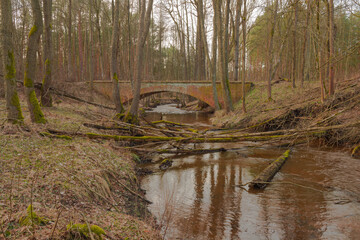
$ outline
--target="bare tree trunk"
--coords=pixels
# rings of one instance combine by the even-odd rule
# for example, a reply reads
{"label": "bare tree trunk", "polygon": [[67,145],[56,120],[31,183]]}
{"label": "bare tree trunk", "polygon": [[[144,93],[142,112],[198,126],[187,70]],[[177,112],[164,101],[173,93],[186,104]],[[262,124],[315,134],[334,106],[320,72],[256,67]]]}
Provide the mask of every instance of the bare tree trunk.
{"label": "bare tree trunk", "polygon": [[52,105],[52,98],[49,90],[51,85],[52,79],[52,35],[51,31],[52,13],[52,0],[43,0],[44,17],[45,25],[45,44],[44,48],[45,66],[45,70],[44,77],[41,90],[41,102],[42,106],[49,107],[53,106]]}
{"label": "bare tree trunk", "polygon": [[78,25],[78,38],[79,56],[79,80],[82,81],[83,79],[83,77],[84,61],[83,54],[84,54],[82,32],[82,22],[81,15],[81,11],[79,8],[78,15],[79,20]]}
{"label": "bare tree trunk", "polygon": [[103,53],[102,48],[103,46],[101,36],[100,16],[101,6],[101,0],[95,0],[96,4],[96,10],[95,8],[96,14],[96,25],[98,37],[98,47],[100,56],[99,56],[100,74],[100,78],[103,79],[104,77],[104,68]]}
{"label": "bare tree trunk", "polygon": [[[226,111],[228,112],[233,111],[233,107],[232,102],[229,86],[229,81],[227,77],[228,76],[227,69],[226,49],[227,45],[224,40],[224,34],[223,23],[221,13],[221,3],[215,0],[213,0],[214,10],[216,13],[217,22],[218,37],[218,41],[220,60],[219,68],[221,74],[220,78],[222,87],[225,106]],[[228,0],[227,1],[227,11],[229,7],[228,5],[230,1]],[[225,18],[228,20],[228,17]],[[227,24],[224,25],[227,27]]]}
{"label": "bare tree trunk", "polygon": [[[239,62],[239,58],[240,34],[240,22],[241,12],[242,0],[237,0],[236,12],[235,23],[235,44],[234,63],[234,70],[233,79],[234,81],[238,81],[238,76]],[[242,20],[243,22],[244,20],[244,16]]]}
{"label": "bare tree trunk", "polygon": [[34,24],[30,31],[29,35],[25,66],[24,79],[25,93],[30,115],[32,122],[39,123],[46,123],[45,117],[42,112],[35,92],[34,85],[34,79],[36,75],[36,54],[38,47],[39,39],[42,33],[43,29],[42,15],[40,5],[38,0],[31,0],[31,6],[34,20]]}
{"label": "bare tree trunk", "polygon": [[295,88],[296,88],[297,66],[297,35],[296,31],[297,31],[298,11],[298,0],[294,0],[293,4],[295,5],[293,6],[295,15],[294,16],[294,21],[293,40],[293,60],[292,77],[292,87]]}
{"label": "bare tree trunk", "polygon": [[306,0],[307,2],[307,6],[306,19],[304,35],[303,42],[302,50],[302,54],[301,73],[301,85],[302,87],[305,80],[305,73],[306,55],[307,48],[308,32],[309,24],[310,20],[311,8],[312,0]]}
{"label": "bare tree trunk", "polygon": [[135,86],[134,97],[132,101],[131,106],[129,110],[126,115],[125,120],[127,122],[134,123],[138,123],[138,111],[140,100],[141,81],[143,69],[143,63],[144,47],[149,30],[151,13],[152,12],[153,0],[149,0],[147,8],[146,7],[146,0],[142,0],[141,13],[139,24],[138,36],[138,40],[136,52],[136,68]]}
{"label": "bare tree trunk", "polygon": [[246,104],[245,100],[246,88],[246,48],[246,37],[247,25],[246,27],[247,19],[247,11],[246,0],[244,0],[244,8],[242,20],[243,39],[243,46],[242,51],[243,49],[242,56],[243,60],[242,67],[243,68],[242,73],[242,109],[243,113],[246,113]]}
{"label": "bare tree trunk", "polygon": [[12,36],[14,29],[12,18],[12,13],[11,0],[0,0],[1,5],[2,39],[2,53],[3,60],[5,88],[5,93],[7,113],[7,121],[14,123],[20,123],[24,120],[22,113],[18,95],[16,87],[16,74],[14,52],[13,40]]}
{"label": "bare tree trunk", "polygon": [[220,110],[221,108],[220,104],[219,103],[218,94],[216,85],[217,75],[217,44],[218,46],[217,41],[218,36],[217,35],[218,33],[216,21],[216,11],[214,11],[213,24],[213,30],[212,49],[212,80],[213,96],[216,110]]}
{"label": "bare tree trunk", "polygon": [[195,73],[196,80],[205,80],[206,77],[205,54],[204,46],[202,38],[202,31],[201,29],[205,28],[202,25],[201,17],[203,14],[204,9],[203,8],[203,4],[202,0],[197,0],[198,6],[196,9],[197,11],[197,20],[196,41],[196,52]]}
{"label": "bare tree trunk", "polygon": [[128,0],[127,3],[127,18],[128,36],[128,64],[129,78],[133,91],[134,89],[133,76],[133,72],[131,62],[131,33],[130,16],[130,0]]}
{"label": "bare tree trunk", "polygon": [[329,0],[329,46],[330,50],[329,53],[329,94],[330,96],[334,95],[335,91],[334,74],[334,42],[335,38],[334,19],[334,5],[333,0]]}
{"label": "bare tree trunk", "polygon": [[68,81],[73,81],[73,66],[72,61],[73,57],[72,52],[72,0],[69,0],[68,11],[69,16],[68,19]]}
{"label": "bare tree trunk", "polygon": [[320,1],[317,1],[317,25],[318,43],[318,75],[320,84],[321,98],[321,102],[324,103],[325,94],[324,91],[324,87],[321,70],[321,63],[322,59],[321,50],[321,40],[320,23]]}
{"label": "bare tree trunk", "polygon": [[89,5],[89,27],[90,29],[89,34],[88,57],[88,62],[90,86],[90,101],[94,101],[94,96],[93,98],[94,90],[94,82],[93,84],[94,78],[94,71],[93,66],[94,68],[93,60],[94,62],[93,55],[93,32],[92,15],[93,1],[91,0],[89,0],[90,4]]}
{"label": "bare tree trunk", "polygon": [[120,0],[116,0],[115,3],[114,19],[113,26],[112,44],[111,55],[111,73],[113,84],[113,97],[117,113],[123,113],[124,109],[121,100],[119,90],[119,86],[117,66],[118,40],[119,42],[119,20],[120,4]]}
{"label": "bare tree trunk", "polygon": [[270,101],[272,100],[271,91],[271,86],[273,67],[273,54],[274,56],[273,49],[273,45],[275,29],[277,21],[278,9],[278,0],[275,0],[275,5],[273,16],[272,28],[271,29],[270,36],[269,53],[269,65],[268,84],[268,100]]}

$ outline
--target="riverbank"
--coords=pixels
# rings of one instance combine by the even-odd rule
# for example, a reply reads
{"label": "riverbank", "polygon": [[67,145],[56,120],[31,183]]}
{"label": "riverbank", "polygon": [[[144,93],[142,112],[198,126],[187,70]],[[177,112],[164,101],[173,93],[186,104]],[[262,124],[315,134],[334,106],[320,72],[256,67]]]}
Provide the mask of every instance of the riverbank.
{"label": "riverbank", "polygon": [[[260,132],[291,129],[303,129],[311,127],[320,127],[353,123],[360,120],[360,78],[356,77],[345,81],[339,82],[337,86],[336,94],[331,98],[327,98],[323,104],[320,101],[320,89],[317,82],[306,83],[302,89],[299,85],[296,89],[292,88],[291,83],[287,82],[281,82],[272,86],[273,90],[272,95],[273,101],[268,101],[267,97],[266,86],[256,84],[256,86],[248,95],[246,100],[247,106],[247,113],[243,115],[240,102],[235,105],[236,110],[232,113],[226,114],[222,111],[217,112],[212,119],[212,123],[220,128],[229,129],[243,129],[248,132]],[[348,129],[329,130],[319,138],[321,144],[329,146],[341,146],[352,147],[360,142],[360,128],[357,126]]]}
{"label": "riverbank", "polygon": [[[0,159],[1,163],[0,178],[1,189],[0,194],[0,239],[67,239],[73,239],[80,234],[90,236],[89,231],[96,237],[98,233],[105,239],[160,239],[159,233],[152,216],[147,212],[146,203],[141,196],[140,184],[135,171],[135,163],[132,154],[124,150],[114,149],[108,141],[56,136],[45,134],[38,134],[49,129],[55,129],[69,132],[82,133],[91,131],[83,125],[86,121],[99,123],[106,119],[111,119],[112,115],[111,111],[65,99],[55,98],[55,106],[51,108],[44,108],[44,113],[48,121],[48,124],[38,125],[31,123],[24,99],[21,103],[26,123],[22,126],[15,126],[5,123],[5,100],[0,100],[0,119],[3,119],[0,126]],[[91,129],[92,132],[100,133],[104,131]]]}

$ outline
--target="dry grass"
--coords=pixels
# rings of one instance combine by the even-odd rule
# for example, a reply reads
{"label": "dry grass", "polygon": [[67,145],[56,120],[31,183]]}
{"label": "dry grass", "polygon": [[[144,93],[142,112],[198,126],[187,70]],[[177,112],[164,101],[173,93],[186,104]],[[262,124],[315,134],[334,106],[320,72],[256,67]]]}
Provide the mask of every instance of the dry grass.
{"label": "dry grass", "polygon": [[[96,141],[78,138],[70,140],[41,137],[37,133],[47,128],[52,128],[75,132],[85,132],[90,130],[83,126],[83,122],[96,121],[101,121],[111,116],[111,111],[67,101],[56,104],[53,108],[43,109],[48,122],[44,125],[35,125],[30,123],[28,113],[22,100],[25,119],[24,127],[14,126],[4,122],[0,127],[0,229],[0,239],[49,239],[51,235],[55,239],[66,239],[70,237],[65,225],[71,223],[85,223],[97,225],[104,229],[107,235],[115,239],[156,239],[160,238],[157,230],[154,229],[153,219],[147,212],[145,203],[128,191],[124,186],[135,192],[139,192],[139,183],[134,172],[134,165],[130,153],[115,151],[111,148],[108,142]],[[27,214],[26,209],[31,203],[37,215],[51,221],[43,227],[36,224],[25,226],[19,223],[19,219]],[[5,102],[0,100],[0,119],[5,119]]]}

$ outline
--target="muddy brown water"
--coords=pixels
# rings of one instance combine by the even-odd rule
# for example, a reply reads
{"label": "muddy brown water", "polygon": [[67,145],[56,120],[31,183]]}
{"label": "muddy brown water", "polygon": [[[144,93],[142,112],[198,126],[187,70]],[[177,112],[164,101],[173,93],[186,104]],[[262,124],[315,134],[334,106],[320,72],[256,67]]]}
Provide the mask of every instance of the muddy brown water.
{"label": "muddy brown water", "polygon": [[[209,148],[215,147],[238,148],[232,151],[174,158],[173,166],[166,171],[159,171],[142,179],[142,188],[146,190],[146,198],[153,202],[148,208],[156,218],[166,239],[360,239],[360,161],[352,158],[348,152],[342,150],[324,149],[308,147],[300,147],[294,148],[289,159],[273,180],[274,184],[269,185],[264,191],[249,192],[245,189],[238,186],[250,181],[274,159],[281,155],[285,149],[251,143],[242,142],[238,143],[204,144],[195,146]],[[197,113],[174,113],[173,105],[161,106],[163,119],[203,126],[209,124],[208,116]],[[158,169],[156,165],[146,166]],[[164,109],[169,109],[169,114]]]}

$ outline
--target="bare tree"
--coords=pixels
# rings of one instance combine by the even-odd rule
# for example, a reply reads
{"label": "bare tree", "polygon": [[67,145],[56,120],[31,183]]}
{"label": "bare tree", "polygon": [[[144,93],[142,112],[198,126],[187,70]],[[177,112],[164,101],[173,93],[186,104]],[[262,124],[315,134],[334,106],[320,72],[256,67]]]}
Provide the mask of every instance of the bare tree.
{"label": "bare tree", "polygon": [[116,0],[115,3],[114,17],[113,28],[112,40],[111,59],[111,73],[113,84],[113,96],[116,109],[117,113],[123,113],[124,109],[121,100],[119,90],[119,84],[117,66],[118,45],[119,37],[119,20],[120,4],[120,0]]}
{"label": "bare tree", "polygon": [[242,55],[243,55],[242,62],[242,109],[243,113],[246,113],[246,102],[245,104],[246,84],[246,44],[247,20],[247,11],[246,0],[244,0],[244,7],[242,19],[243,40]]}
{"label": "bare tree", "polygon": [[7,115],[7,120],[13,123],[18,123],[23,121],[23,117],[21,109],[18,95],[16,87],[16,74],[14,52],[13,39],[12,37],[14,29],[12,17],[12,13],[11,0],[1,0],[1,17],[2,25],[1,29],[2,33],[2,45],[3,59],[5,87]]}
{"label": "bare tree", "polygon": [[334,5],[333,0],[329,0],[329,47],[329,94],[330,96],[334,95],[335,91],[334,72],[334,42],[335,38],[334,19]]}
{"label": "bare tree", "polygon": [[293,5],[294,13],[294,20],[293,39],[293,59],[292,78],[292,87],[295,88],[296,88],[297,67],[297,31],[298,13],[298,0],[294,0]]}
{"label": "bare tree", "polygon": [[[237,0],[235,22],[235,44],[234,63],[234,72],[233,79],[234,81],[238,81],[238,77],[239,61],[239,57],[240,35],[240,22],[241,12],[242,0]],[[244,22],[244,19],[243,20]]]}
{"label": "bare tree", "polygon": [[318,76],[320,84],[321,97],[321,101],[323,104],[325,96],[323,80],[322,76],[321,67],[322,56],[321,51],[321,40],[320,21],[320,1],[317,1],[317,19],[316,23],[318,39],[318,47],[317,45],[318,51],[317,62],[318,62],[317,66],[318,72]]}
{"label": "bare tree", "polygon": [[143,68],[143,63],[144,47],[149,30],[151,13],[152,12],[153,0],[149,0],[147,8],[146,7],[146,0],[141,0],[141,14],[139,24],[138,35],[137,39],[138,39],[136,50],[136,60],[135,65],[136,63],[135,71],[136,69],[135,82],[134,97],[132,101],[131,106],[129,110],[126,115],[125,120],[127,122],[134,123],[138,123],[138,111],[140,100],[141,81]]}
{"label": "bare tree", "polygon": [[73,79],[73,65],[72,61],[73,57],[72,48],[72,0],[69,0],[68,7],[68,63],[68,80],[72,81]]}
{"label": "bare tree", "polygon": [[[225,23],[225,30],[223,26],[224,22],[222,20],[221,1],[213,0],[214,12],[216,16],[217,31],[219,51],[220,59],[219,70],[221,75],[220,76],[223,93],[224,102],[225,104],[225,108],[227,112],[233,111],[233,107],[230,90],[227,69],[228,62],[227,61],[227,46],[226,42],[227,40],[226,35],[228,24]],[[229,8],[230,0],[226,0],[226,5],[225,22],[229,19]],[[225,41],[224,39],[225,36]]]}
{"label": "bare tree", "polygon": [[53,106],[52,105],[52,100],[50,92],[50,88],[52,80],[52,35],[51,31],[52,25],[51,27],[52,17],[52,0],[43,0],[44,17],[45,31],[44,57],[45,59],[45,72],[41,90],[41,102],[42,106],[49,107]]}
{"label": "bare tree", "polygon": [[302,87],[305,80],[305,72],[306,54],[308,38],[308,33],[310,18],[311,10],[312,0],[306,0],[307,4],[306,18],[304,35],[303,40],[302,50],[302,54],[301,73],[301,83]]}
{"label": "bare tree", "polygon": [[213,30],[212,49],[212,80],[213,96],[216,110],[220,110],[221,107],[219,102],[217,89],[216,85],[217,73],[217,44],[217,35],[218,33],[216,21],[216,16],[214,13],[213,22]]}
{"label": "bare tree", "polygon": [[278,0],[275,0],[274,10],[273,15],[272,27],[270,33],[270,41],[268,50],[269,54],[269,61],[268,65],[269,70],[268,79],[268,100],[272,100],[271,91],[271,83],[273,75],[272,76],[273,68],[273,61],[274,51],[273,47],[275,28],[277,23],[278,9]]}
{"label": "bare tree", "polygon": [[93,0],[89,0],[89,29],[90,27],[89,36],[88,57],[88,67],[89,71],[90,89],[90,101],[92,101],[94,100],[93,96],[94,90],[94,71],[93,66],[94,68],[93,49],[93,31],[92,16]]}
{"label": "bare tree", "polygon": [[36,53],[39,47],[39,39],[42,33],[43,29],[42,15],[40,5],[38,0],[31,0],[31,6],[34,20],[34,24],[30,31],[29,35],[27,51],[26,56],[24,78],[25,94],[32,122],[39,123],[47,123],[41,109],[35,92],[34,85],[34,79],[36,75]]}

